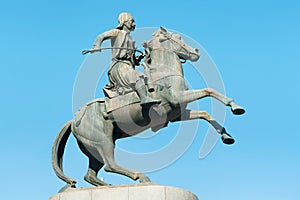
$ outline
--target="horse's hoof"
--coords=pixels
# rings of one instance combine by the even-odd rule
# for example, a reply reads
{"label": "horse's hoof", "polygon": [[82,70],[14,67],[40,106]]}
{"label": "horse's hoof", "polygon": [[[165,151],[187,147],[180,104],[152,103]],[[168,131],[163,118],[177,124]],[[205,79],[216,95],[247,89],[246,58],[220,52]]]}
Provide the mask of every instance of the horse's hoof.
{"label": "horse's hoof", "polygon": [[98,187],[99,186],[109,186],[112,185],[105,182],[104,181],[103,179],[99,179],[96,177],[92,175],[87,174],[87,175],[84,176],[84,180],[93,185]]}
{"label": "horse's hoof", "polygon": [[230,135],[226,133],[227,134],[222,134],[222,137],[221,138],[224,144],[230,145],[234,143],[235,141]]}
{"label": "horse's hoof", "polygon": [[60,193],[73,189],[77,187],[75,185],[67,184],[65,186],[58,191],[58,193]]}
{"label": "horse's hoof", "polygon": [[231,107],[231,110],[233,114],[237,115],[241,115],[245,113],[244,107],[243,109],[242,107],[238,105],[235,105]]}
{"label": "horse's hoof", "polygon": [[147,176],[145,176],[140,178],[139,177],[139,182],[142,183],[152,182],[151,181]]}

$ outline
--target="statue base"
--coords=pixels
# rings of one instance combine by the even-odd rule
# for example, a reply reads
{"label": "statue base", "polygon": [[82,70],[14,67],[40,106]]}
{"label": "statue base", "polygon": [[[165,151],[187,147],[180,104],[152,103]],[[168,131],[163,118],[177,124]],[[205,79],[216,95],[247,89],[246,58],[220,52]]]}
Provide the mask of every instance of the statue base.
{"label": "statue base", "polygon": [[197,196],[190,192],[179,188],[172,187],[159,185],[151,183],[145,183],[141,184],[129,185],[107,186],[88,188],[78,188],[70,189],[64,192],[56,194],[49,198],[49,200],[104,200],[102,199],[109,200],[198,200]]}

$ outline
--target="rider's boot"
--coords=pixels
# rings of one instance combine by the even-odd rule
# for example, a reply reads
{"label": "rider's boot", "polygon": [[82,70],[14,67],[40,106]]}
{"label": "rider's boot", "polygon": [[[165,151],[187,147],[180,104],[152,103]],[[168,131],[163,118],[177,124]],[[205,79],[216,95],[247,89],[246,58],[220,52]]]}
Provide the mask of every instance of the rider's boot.
{"label": "rider's boot", "polygon": [[145,85],[144,85],[142,86],[141,86],[138,88],[136,90],[141,100],[141,104],[142,106],[149,105],[158,104],[162,101],[159,99],[154,99],[148,96],[148,93]]}

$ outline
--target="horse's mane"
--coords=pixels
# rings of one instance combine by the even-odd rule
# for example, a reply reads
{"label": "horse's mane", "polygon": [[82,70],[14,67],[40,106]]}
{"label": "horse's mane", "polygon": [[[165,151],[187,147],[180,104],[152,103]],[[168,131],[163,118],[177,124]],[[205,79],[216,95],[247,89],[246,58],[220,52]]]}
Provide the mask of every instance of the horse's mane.
{"label": "horse's mane", "polygon": [[159,29],[153,33],[152,36],[155,37],[159,37],[157,36],[161,35],[162,31],[161,33],[161,29]]}

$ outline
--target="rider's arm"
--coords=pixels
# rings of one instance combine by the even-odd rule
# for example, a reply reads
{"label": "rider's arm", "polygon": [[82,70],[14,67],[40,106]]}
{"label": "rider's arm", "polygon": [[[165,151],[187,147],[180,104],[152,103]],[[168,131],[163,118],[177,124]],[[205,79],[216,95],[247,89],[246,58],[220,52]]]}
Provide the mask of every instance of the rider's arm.
{"label": "rider's arm", "polygon": [[99,49],[101,45],[104,40],[109,39],[113,37],[116,37],[118,34],[120,30],[116,29],[115,29],[108,31],[101,34],[97,36],[97,37],[93,45],[93,49]]}

